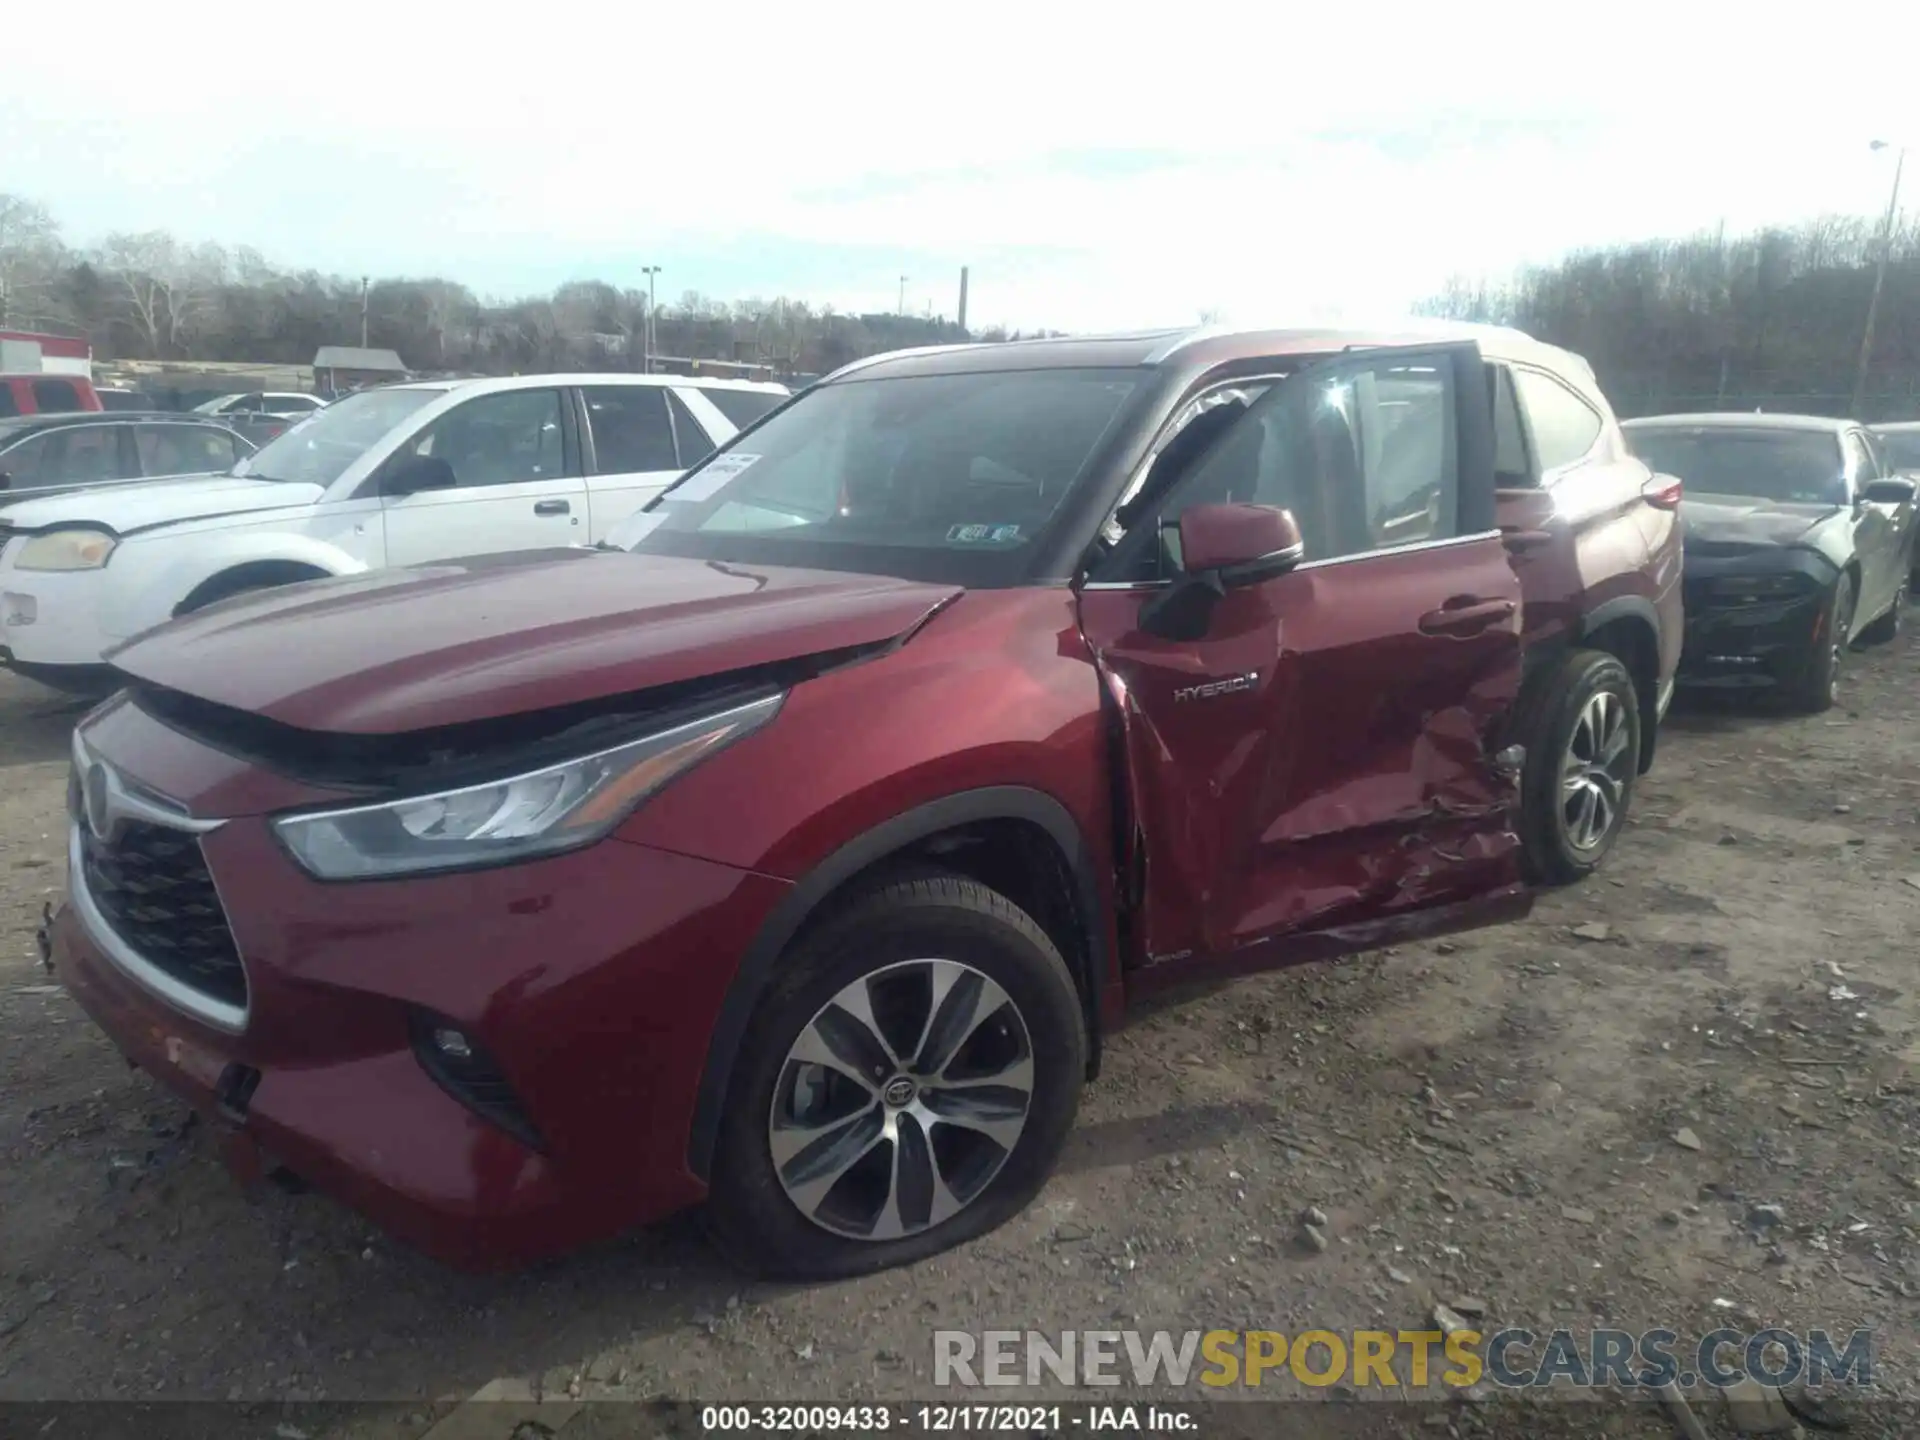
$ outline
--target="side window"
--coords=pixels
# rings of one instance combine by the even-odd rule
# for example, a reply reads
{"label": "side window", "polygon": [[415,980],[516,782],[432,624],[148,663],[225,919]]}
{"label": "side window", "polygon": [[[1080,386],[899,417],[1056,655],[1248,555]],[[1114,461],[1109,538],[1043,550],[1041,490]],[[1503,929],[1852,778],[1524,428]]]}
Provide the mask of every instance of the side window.
{"label": "side window", "polygon": [[9,489],[19,490],[43,483],[42,477],[49,441],[55,437],[47,433],[30,437],[0,453],[0,472],[9,476]]}
{"label": "side window", "polygon": [[1603,431],[1602,417],[1576,393],[1544,373],[1522,369],[1514,372],[1520,402],[1526,413],[1537,454],[1539,470],[1544,474],[1576,463],[1587,456]]}
{"label": "side window", "polygon": [[83,409],[78,388],[71,381],[52,379],[36,379],[31,382],[31,390],[36,408],[40,413],[53,413],[78,411]]}
{"label": "side window", "polygon": [[85,425],[51,432],[45,437],[49,443],[41,464],[40,484],[84,484],[128,478],[120,450],[120,427],[104,425]]}
{"label": "side window", "polygon": [[1857,496],[1866,484],[1876,476],[1876,466],[1859,431],[1849,431],[1843,437],[1844,465],[1851,495]]}
{"label": "side window", "polygon": [[428,455],[448,461],[460,489],[553,479],[565,474],[560,391],[551,389],[509,391],[476,398],[448,412],[397,454]]}
{"label": "side window", "polygon": [[676,470],[674,439],[662,386],[587,386],[580,391],[586,408],[598,473],[611,474]]}
{"label": "side window", "polygon": [[0,418],[11,418],[20,414],[12,383],[0,378]]}
{"label": "side window", "polygon": [[682,468],[689,468],[705,458],[717,448],[711,437],[677,392],[668,390],[668,397],[678,444],[679,463]]}
{"label": "side window", "polygon": [[1867,455],[1867,469],[1862,471],[1860,477],[1863,484],[1870,480],[1887,477],[1893,473],[1886,463],[1883,448],[1876,437],[1869,431],[1855,432]]}
{"label": "side window", "polygon": [[1453,374],[1444,361],[1380,355],[1300,376],[1269,391],[1200,460],[1172,494],[1155,524],[1163,531],[1190,504],[1234,502],[1288,508],[1299,523],[1309,563],[1456,536],[1459,512]]}
{"label": "side window", "polygon": [[1503,488],[1529,488],[1537,483],[1529,458],[1511,371],[1505,365],[1489,365],[1487,369],[1492,406],[1495,449],[1495,484]]}
{"label": "side window", "polygon": [[743,429],[785,401],[787,397],[777,393],[702,386],[697,389],[729,421],[737,428]]}
{"label": "side window", "polygon": [[184,424],[157,424],[135,426],[135,439],[143,475],[158,476],[226,471],[237,459],[233,434],[219,427]]}

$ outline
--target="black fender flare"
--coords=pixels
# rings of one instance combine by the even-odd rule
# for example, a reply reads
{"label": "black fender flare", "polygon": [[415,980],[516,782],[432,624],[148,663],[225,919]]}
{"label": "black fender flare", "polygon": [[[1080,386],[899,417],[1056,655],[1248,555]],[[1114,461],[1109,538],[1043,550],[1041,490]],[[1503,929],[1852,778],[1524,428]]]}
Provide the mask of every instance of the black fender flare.
{"label": "black fender flare", "polygon": [[1109,949],[1092,849],[1071,813],[1055,798],[1027,786],[994,786],[959,792],[919,805],[853,838],[821,861],[777,904],[747,948],[725,996],[711,1034],[688,1142],[688,1168],[706,1182],[732,1075],[749,1018],[772,981],[780,955],[821,904],[851,878],[880,861],[942,831],[991,820],[1021,820],[1037,825],[1057,844],[1072,873],[1084,954],[1065,956],[1080,986],[1087,1031],[1090,1074],[1099,1061],[1099,997],[1109,972]]}
{"label": "black fender flare", "polygon": [[1651,601],[1640,595],[1621,595],[1603,602],[1582,616],[1573,643],[1579,646],[1603,626],[1625,618],[1645,625],[1652,640],[1655,659],[1655,693],[1639,696],[1642,733],[1640,771],[1643,775],[1651,766],[1655,752],[1660,715],[1658,676],[1661,630],[1658,612]]}

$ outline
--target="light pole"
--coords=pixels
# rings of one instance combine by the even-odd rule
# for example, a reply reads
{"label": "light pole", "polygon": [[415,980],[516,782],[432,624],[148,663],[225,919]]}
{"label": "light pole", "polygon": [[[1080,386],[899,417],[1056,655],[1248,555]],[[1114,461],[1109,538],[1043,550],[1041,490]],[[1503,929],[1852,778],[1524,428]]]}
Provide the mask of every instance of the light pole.
{"label": "light pole", "polygon": [[641,272],[647,276],[647,311],[643,328],[643,373],[651,373],[656,338],[655,331],[655,278],[662,268],[657,265],[641,266]]}
{"label": "light pole", "polygon": [[897,313],[902,316],[906,315],[904,298],[906,285],[909,277],[903,274],[899,278],[899,296],[897,308]]}
{"label": "light pole", "polygon": [[1882,231],[1880,249],[1865,322],[1849,416],[1857,420],[1861,415],[1870,368],[1875,326],[1893,239],[1906,146],[1891,147],[1888,141],[1873,140],[1870,147],[1874,151],[1896,147],[1896,160],[1890,196]]}

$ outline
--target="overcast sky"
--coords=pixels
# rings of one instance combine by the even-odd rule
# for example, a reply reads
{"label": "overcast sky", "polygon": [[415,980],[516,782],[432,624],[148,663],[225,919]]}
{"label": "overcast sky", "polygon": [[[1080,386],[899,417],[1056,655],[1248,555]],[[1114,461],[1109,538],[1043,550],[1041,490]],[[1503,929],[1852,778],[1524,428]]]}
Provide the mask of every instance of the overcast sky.
{"label": "overcast sky", "polygon": [[[98,1],[80,38],[70,11],[38,4],[11,15],[0,101],[0,188],[42,200],[77,242],[142,228],[257,248],[276,264],[356,275],[445,275],[493,296],[545,290],[576,277],[643,285],[639,266],[657,262],[663,302],[691,289],[726,299],[783,294],[861,311],[906,306],[952,314],[960,265],[972,265],[972,322],[1083,329],[1189,322],[1208,309],[1235,321],[1350,318],[1401,311],[1456,272],[1494,272],[1588,244],[1885,207],[1893,157],[1868,151],[1872,138],[1920,140],[1920,5],[1772,10],[1695,3],[1222,5],[728,3],[505,6],[196,4],[162,25],[151,6]],[[1907,193],[1920,206],[1920,157]]]}

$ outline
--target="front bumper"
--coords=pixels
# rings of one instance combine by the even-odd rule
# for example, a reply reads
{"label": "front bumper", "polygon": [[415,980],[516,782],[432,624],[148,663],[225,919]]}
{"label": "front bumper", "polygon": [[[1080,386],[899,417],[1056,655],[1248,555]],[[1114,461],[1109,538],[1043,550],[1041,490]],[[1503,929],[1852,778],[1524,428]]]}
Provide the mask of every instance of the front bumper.
{"label": "front bumper", "polygon": [[0,652],[4,652],[7,664],[32,678],[55,681],[62,672],[78,673],[101,665],[101,655],[121,638],[107,634],[100,621],[105,571],[46,572],[17,570],[10,565],[0,565]]}
{"label": "front bumper", "polygon": [[1688,559],[1689,571],[1684,589],[1685,631],[1676,683],[1687,689],[1751,690],[1798,683],[1826,638],[1832,579],[1829,575],[1809,576],[1805,593],[1753,601],[1730,600],[1716,593],[1714,583],[1734,571]]}
{"label": "front bumper", "polygon": [[[52,969],[125,1055],[215,1122],[241,1175],[279,1164],[418,1249],[466,1269],[521,1265],[663,1217],[702,1199],[705,1189],[687,1165],[688,1140],[710,1031],[747,940],[787,889],[785,882],[616,840],[523,866],[398,882],[319,884],[298,870],[258,817],[229,820],[197,841],[222,898],[246,975],[245,1011],[234,1024],[195,1014],[125,960],[126,945],[87,897],[85,867],[74,868],[73,893],[46,928]],[[122,703],[89,727],[92,750],[162,794],[193,789],[192,776],[236,794],[238,762],[205,750],[189,758],[184,736],[152,743],[140,768],[143,715]],[[485,1047],[534,1131],[529,1144],[430,1074],[414,1049],[422,1015],[454,1025]]]}

